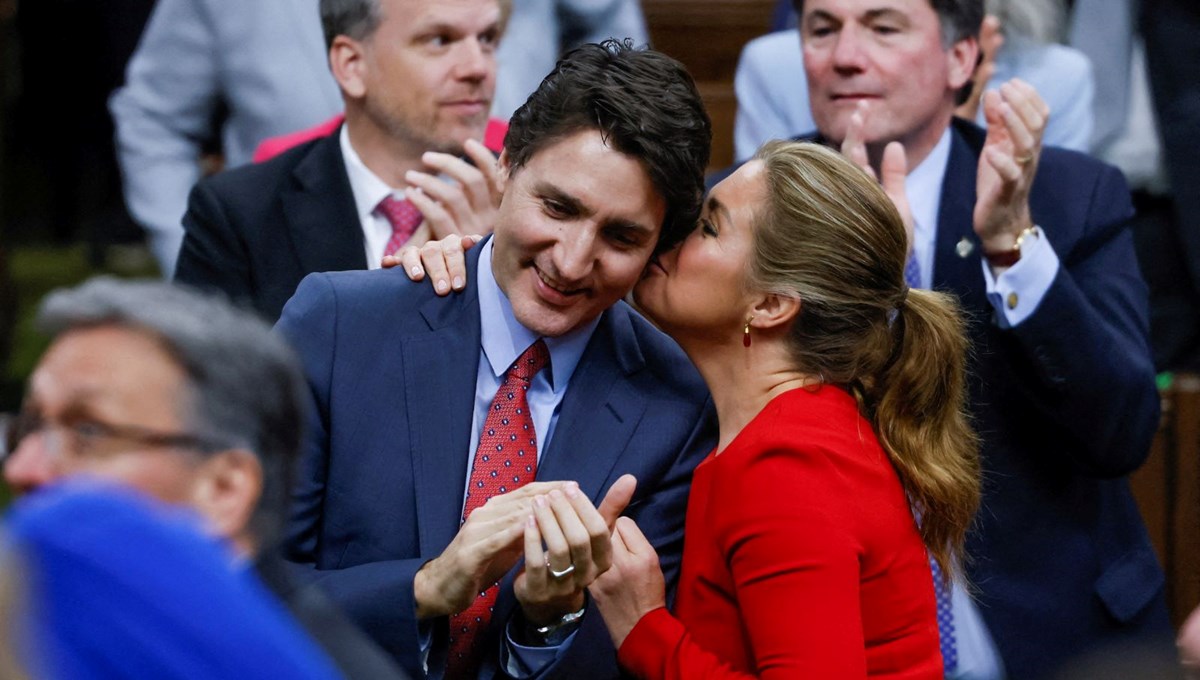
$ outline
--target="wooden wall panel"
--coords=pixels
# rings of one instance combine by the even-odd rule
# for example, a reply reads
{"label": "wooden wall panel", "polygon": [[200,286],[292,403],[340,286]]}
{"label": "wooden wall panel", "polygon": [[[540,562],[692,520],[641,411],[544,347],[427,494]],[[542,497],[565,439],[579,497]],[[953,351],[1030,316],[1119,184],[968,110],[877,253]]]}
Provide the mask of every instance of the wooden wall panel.
{"label": "wooden wall panel", "polygon": [[643,0],[643,6],[653,46],[683,62],[695,79],[713,120],[713,151],[709,169],[723,168],[733,161],[733,125],[737,106],[733,90],[733,79],[738,56],[746,42],[769,31],[775,0]]}
{"label": "wooden wall panel", "polygon": [[1179,626],[1190,611],[1200,605],[1200,376],[1188,374],[1176,375],[1171,386],[1162,392],[1163,416],[1147,462],[1131,478],[1131,487],[1166,575],[1168,604],[1174,624]]}

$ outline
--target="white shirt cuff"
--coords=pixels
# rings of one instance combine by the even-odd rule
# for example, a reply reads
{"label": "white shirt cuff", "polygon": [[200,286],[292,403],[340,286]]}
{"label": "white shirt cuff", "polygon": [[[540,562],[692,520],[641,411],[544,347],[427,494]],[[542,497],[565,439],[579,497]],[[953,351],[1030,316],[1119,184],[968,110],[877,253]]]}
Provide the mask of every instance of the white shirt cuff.
{"label": "white shirt cuff", "polygon": [[1060,264],[1057,256],[1041,227],[1034,227],[1034,238],[1027,238],[1022,245],[1020,259],[1011,267],[1002,272],[998,277],[994,276],[986,259],[980,258],[986,285],[986,294],[996,313],[996,319],[999,326],[1006,329],[1019,325],[1035,311],[1056,277]]}

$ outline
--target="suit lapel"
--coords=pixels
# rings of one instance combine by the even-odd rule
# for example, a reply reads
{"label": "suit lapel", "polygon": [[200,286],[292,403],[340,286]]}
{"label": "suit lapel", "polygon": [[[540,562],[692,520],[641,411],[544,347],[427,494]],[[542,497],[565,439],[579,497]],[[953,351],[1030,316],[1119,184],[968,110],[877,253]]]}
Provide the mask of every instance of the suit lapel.
{"label": "suit lapel", "polygon": [[[985,287],[980,261],[979,242],[973,227],[973,214],[976,197],[976,179],[978,160],[978,149],[973,147],[974,137],[978,130],[965,129],[956,122],[951,129],[951,150],[942,186],[937,228],[933,276],[935,289],[954,292],[968,308],[986,304]],[[959,243],[964,240],[972,246],[965,257],[960,256]]]}
{"label": "suit lapel", "polygon": [[478,254],[483,249],[477,246],[468,252],[468,290],[445,299],[432,297],[419,309],[428,329],[402,339],[405,389],[421,554],[427,556],[438,555],[453,538],[460,526],[463,493],[466,481],[467,456],[472,455],[470,437],[474,406],[475,385],[480,351],[480,325],[477,289],[474,284]]}
{"label": "suit lapel", "polygon": [[303,271],[310,272],[338,271],[367,268],[363,235],[340,148],[340,128],[336,132],[315,142],[309,152],[297,165],[292,175],[296,181],[281,191],[281,199],[292,242]]}
{"label": "suit lapel", "polygon": [[627,376],[644,365],[634,337],[627,308],[619,307],[605,313],[583,355],[564,397],[553,438],[539,463],[538,480],[576,480],[586,495],[598,504],[603,486],[616,462],[625,451],[634,430],[646,407],[645,397],[630,384]]}

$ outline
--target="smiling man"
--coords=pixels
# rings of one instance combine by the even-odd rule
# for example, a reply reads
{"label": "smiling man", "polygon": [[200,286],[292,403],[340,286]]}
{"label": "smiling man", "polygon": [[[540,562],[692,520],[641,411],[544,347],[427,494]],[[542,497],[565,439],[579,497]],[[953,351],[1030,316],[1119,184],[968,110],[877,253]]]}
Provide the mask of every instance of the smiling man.
{"label": "smiling man", "polygon": [[273,322],[304,276],[310,272],[378,268],[384,256],[404,244],[455,233],[490,233],[499,192],[493,155],[481,145],[496,82],[496,52],[511,0],[320,0],[330,68],[345,102],[345,124],[335,133],[301,145],[262,164],[237,168],[200,182],[193,190],[183,222],[186,233],[176,269],[176,281],[223,291],[233,298],[250,303]]}
{"label": "smiling man", "polygon": [[610,41],[571,52],[513,117],[500,162],[505,187],[493,237],[469,253],[469,285],[463,294],[439,299],[429,285],[411,283],[399,272],[345,272],[309,276],[285,308],[278,327],[302,354],[317,417],[310,432],[289,535],[290,554],[366,629],[414,673],[438,677],[618,677],[615,655],[602,622],[583,597],[586,586],[609,565],[609,529],[626,505],[663,556],[668,579],[677,575],[690,470],[713,444],[714,425],[702,382],[679,349],[622,302],[656,251],[685,236],[697,219],[710,143],[710,124],[693,82],[681,65],[661,54]]}

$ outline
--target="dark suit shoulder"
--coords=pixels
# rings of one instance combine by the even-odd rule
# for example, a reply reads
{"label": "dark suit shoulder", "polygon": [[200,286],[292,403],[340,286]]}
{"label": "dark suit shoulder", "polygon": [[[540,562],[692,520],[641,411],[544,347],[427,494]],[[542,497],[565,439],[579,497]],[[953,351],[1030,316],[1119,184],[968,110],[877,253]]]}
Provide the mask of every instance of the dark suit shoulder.
{"label": "dark suit shoulder", "polygon": [[1037,175],[1030,195],[1030,207],[1033,220],[1045,230],[1055,248],[1064,259],[1071,260],[1071,251],[1078,249],[1081,255],[1085,255],[1120,232],[1133,214],[1132,198],[1123,174],[1115,167],[1080,152],[1048,146],[1041,153]]}
{"label": "dark suit shoulder", "polygon": [[648,372],[667,389],[684,399],[691,400],[707,397],[707,388],[695,367],[676,342],[656,327],[624,301],[620,301],[607,312],[615,328],[628,328],[631,347],[618,349],[624,359],[636,352]]}
{"label": "dark suit shoulder", "polygon": [[1105,162],[1078,151],[1052,146],[1043,148],[1039,160],[1039,171],[1035,181],[1035,185],[1039,182],[1055,185],[1061,184],[1092,185],[1104,176],[1123,176],[1119,169]]}
{"label": "dark suit shoulder", "polygon": [[338,139],[335,135],[308,141],[266,161],[244,165],[222,171],[200,181],[199,185],[227,199],[244,202],[267,203],[265,199],[274,197],[278,189],[290,182],[297,167],[311,157],[325,163],[327,155],[336,150]]}
{"label": "dark suit shoulder", "polygon": [[322,272],[309,274],[301,282],[296,294],[316,286],[319,279],[336,301],[340,315],[362,313],[373,315],[387,315],[411,313],[430,300],[439,299],[451,302],[455,297],[438,298],[428,281],[410,281],[402,269],[377,269]]}

